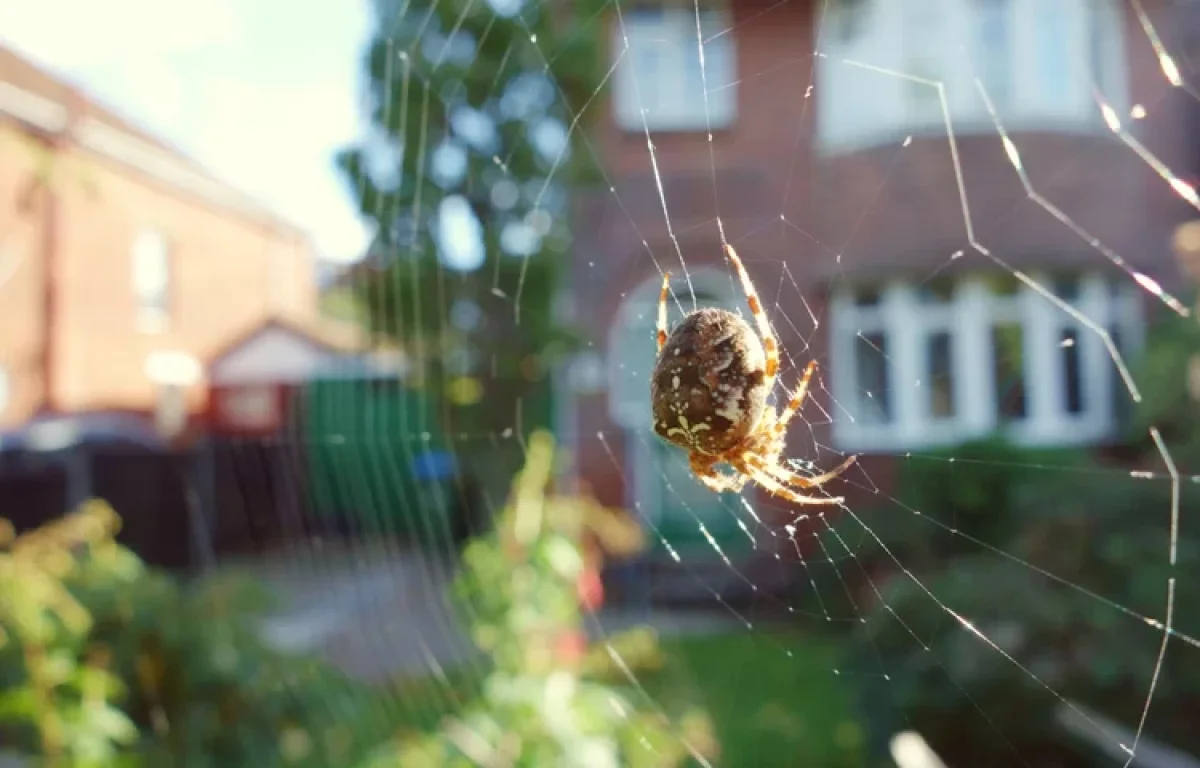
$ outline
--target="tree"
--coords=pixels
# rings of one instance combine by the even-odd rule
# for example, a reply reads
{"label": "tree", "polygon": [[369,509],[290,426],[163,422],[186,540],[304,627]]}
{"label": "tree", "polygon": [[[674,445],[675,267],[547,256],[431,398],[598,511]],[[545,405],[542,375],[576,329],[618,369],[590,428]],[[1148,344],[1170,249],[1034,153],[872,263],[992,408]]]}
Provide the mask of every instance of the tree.
{"label": "tree", "polygon": [[591,175],[582,143],[586,104],[600,86],[598,3],[533,3],[520,0],[414,0],[380,15],[380,25],[365,57],[372,124],[368,137],[341,152],[337,159],[366,217],[376,224],[375,242],[356,282],[373,333],[404,345],[418,375],[415,384],[430,384],[453,404],[488,404],[466,415],[474,433],[513,426],[515,402],[532,388],[544,388],[552,359],[566,350],[571,338],[558,328],[553,311],[557,282],[569,245],[567,200],[571,185]]}

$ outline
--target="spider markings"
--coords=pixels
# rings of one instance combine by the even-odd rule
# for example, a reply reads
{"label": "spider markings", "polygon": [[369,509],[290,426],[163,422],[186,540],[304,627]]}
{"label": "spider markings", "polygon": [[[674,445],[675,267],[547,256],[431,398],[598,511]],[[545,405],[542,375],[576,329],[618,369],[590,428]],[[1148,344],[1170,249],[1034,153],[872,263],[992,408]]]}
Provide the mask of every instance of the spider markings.
{"label": "spider markings", "polygon": [[[791,471],[781,464],[787,427],[804,402],[817,362],[809,363],[794,394],[780,413],[766,403],[779,369],[778,344],[745,267],[732,247],[726,244],[726,252],[741,282],[759,335],[738,315],[725,309],[703,308],[688,314],[668,335],[667,303],[670,275],[665,273],[659,299],[657,321],[657,358],[651,381],[653,428],[658,436],[688,451],[690,468],[704,485],[714,492],[740,491],[749,480],[797,504],[816,505],[841,504],[842,497],[810,497],[794,490],[818,487],[842,474],[857,458],[853,455],[832,471],[811,478]],[[734,475],[721,474],[715,467],[724,462],[736,470]]]}

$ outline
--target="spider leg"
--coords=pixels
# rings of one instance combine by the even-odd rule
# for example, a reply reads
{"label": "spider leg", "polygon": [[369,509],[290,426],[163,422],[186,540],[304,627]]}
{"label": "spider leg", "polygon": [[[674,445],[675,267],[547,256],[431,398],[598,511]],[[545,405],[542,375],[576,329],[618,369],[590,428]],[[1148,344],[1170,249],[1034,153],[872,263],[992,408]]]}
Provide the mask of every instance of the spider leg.
{"label": "spider leg", "polygon": [[734,467],[749,476],[749,478],[772,494],[781,497],[799,505],[820,506],[838,505],[844,502],[844,497],[817,497],[804,495],[788,487],[763,469],[750,463],[739,462],[740,466]]}
{"label": "spider leg", "polygon": [[811,488],[818,487],[838,477],[857,461],[857,456],[853,454],[832,470],[815,476],[806,476],[792,471],[780,465],[770,466],[758,456],[751,454],[744,457],[745,462],[750,466],[760,471],[765,472],[785,483],[800,488]]}
{"label": "spider leg", "polygon": [[776,438],[784,434],[789,423],[801,408],[806,398],[811,379],[817,367],[816,360],[811,360],[804,371],[800,382],[787,404],[781,412],[772,428],[771,435]]}
{"label": "spider leg", "polygon": [[737,273],[750,308],[752,316],[762,337],[766,360],[765,365],[765,382],[768,392],[772,388],[779,369],[779,355],[778,342],[760,302],[757,292],[742,262],[731,245],[725,244],[726,253]]}
{"label": "spider leg", "polygon": [[740,492],[744,487],[748,477],[742,475],[729,476],[719,473],[712,462],[700,458],[696,454],[692,454],[689,459],[689,464],[693,473],[702,483],[707,488],[715,493]]}
{"label": "spider leg", "polygon": [[668,271],[663,277],[663,281],[658,304],[657,317],[657,351],[660,355],[668,337],[667,328],[667,302],[669,286],[670,274]]}

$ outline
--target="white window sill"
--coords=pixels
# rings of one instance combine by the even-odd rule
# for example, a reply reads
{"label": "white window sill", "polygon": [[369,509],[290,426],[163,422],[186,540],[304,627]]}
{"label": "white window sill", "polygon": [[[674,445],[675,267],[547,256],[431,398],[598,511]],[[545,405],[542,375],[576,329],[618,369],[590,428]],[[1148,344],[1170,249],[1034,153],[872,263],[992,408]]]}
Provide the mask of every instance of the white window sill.
{"label": "white window sill", "polygon": [[863,425],[850,422],[834,423],[833,442],[837,449],[862,455],[893,455],[909,451],[943,448],[986,438],[993,434],[1003,435],[1015,445],[1026,447],[1079,447],[1098,444],[1115,435],[1114,425],[1088,420],[1080,420],[1051,426],[1030,421],[993,430],[989,428],[975,429],[951,422],[909,428],[905,433],[893,425]]}
{"label": "white window sill", "polygon": [[[844,131],[818,137],[815,148],[818,155],[829,157],[848,154],[870,148],[898,143],[910,136],[915,138],[933,137],[944,141],[948,140],[944,118],[928,120],[895,121],[890,123],[874,123],[865,131]],[[1020,134],[1047,133],[1081,137],[1103,136],[1110,133],[1097,108],[1093,119],[1047,117],[1038,119],[1022,119],[1000,120],[1000,126],[1012,137],[1020,150]],[[981,136],[999,140],[1001,135],[991,118],[979,119],[956,118],[952,117],[951,125],[956,139]],[[1125,130],[1133,130],[1136,122],[1125,121]]]}

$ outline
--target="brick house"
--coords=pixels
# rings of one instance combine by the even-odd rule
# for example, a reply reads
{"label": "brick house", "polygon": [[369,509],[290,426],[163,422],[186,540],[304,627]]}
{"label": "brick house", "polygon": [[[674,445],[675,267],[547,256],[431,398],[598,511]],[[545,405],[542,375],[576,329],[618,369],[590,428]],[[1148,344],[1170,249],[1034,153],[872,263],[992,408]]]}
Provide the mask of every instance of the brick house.
{"label": "brick house", "polygon": [[[579,327],[601,329],[568,375],[572,417],[565,426],[583,481],[607,503],[638,508],[668,535],[705,551],[697,520],[728,542],[749,543],[736,527],[737,500],[714,496],[692,481],[681,455],[661,444],[650,432],[648,374],[654,358],[654,312],[662,271],[671,270],[680,302],[691,309],[686,275],[700,300],[747,310],[721,251],[721,229],[748,265],[785,350],[781,384],[794,387],[798,368],[815,356],[822,364],[821,381],[791,433],[790,454],[831,466],[844,453],[860,453],[860,465],[835,489],[857,504],[888,482],[897,455],[1003,430],[1027,444],[1098,443],[1113,435],[1127,394],[1100,336],[1061,307],[1068,303],[1108,332],[1126,355],[1138,346],[1149,301],[1128,272],[1138,271],[1170,288],[1179,276],[1170,251],[1171,232],[1190,210],[1161,178],[1107,127],[1093,97],[1098,91],[1134,137],[1185,179],[1197,172],[1194,103],[1168,83],[1138,18],[1118,0],[862,0],[850,4],[731,0],[701,5],[707,99],[698,61],[696,12],[690,2],[627,6],[610,19],[613,58],[620,57],[591,140],[608,176],[605,188],[579,200],[572,319]],[[1196,10],[1184,3],[1146,2],[1147,13],[1169,49],[1196,23]],[[974,68],[1042,203],[1026,189],[972,80]],[[877,68],[942,82],[954,143],[950,142],[937,88]],[[751,489],[757,510],[793,517],[786,505]],[[670,223],[668,229],[647,143],[649,131]],[[1057,304],[1013,277],[1024,273],[1060,300]]]}
{"label": "brick house", "polygon": [[305,324],[316,319],[317,291],[314,257],[305,232],[212,176],[188,157],[11,51],[0,49],[0,328],[0,431],[14,429],[36,418],[66,414],[112,425],[145,425],[165,386],[174,387],[192,414],[204,405],[204,363],[232,339],[277,315]]}

